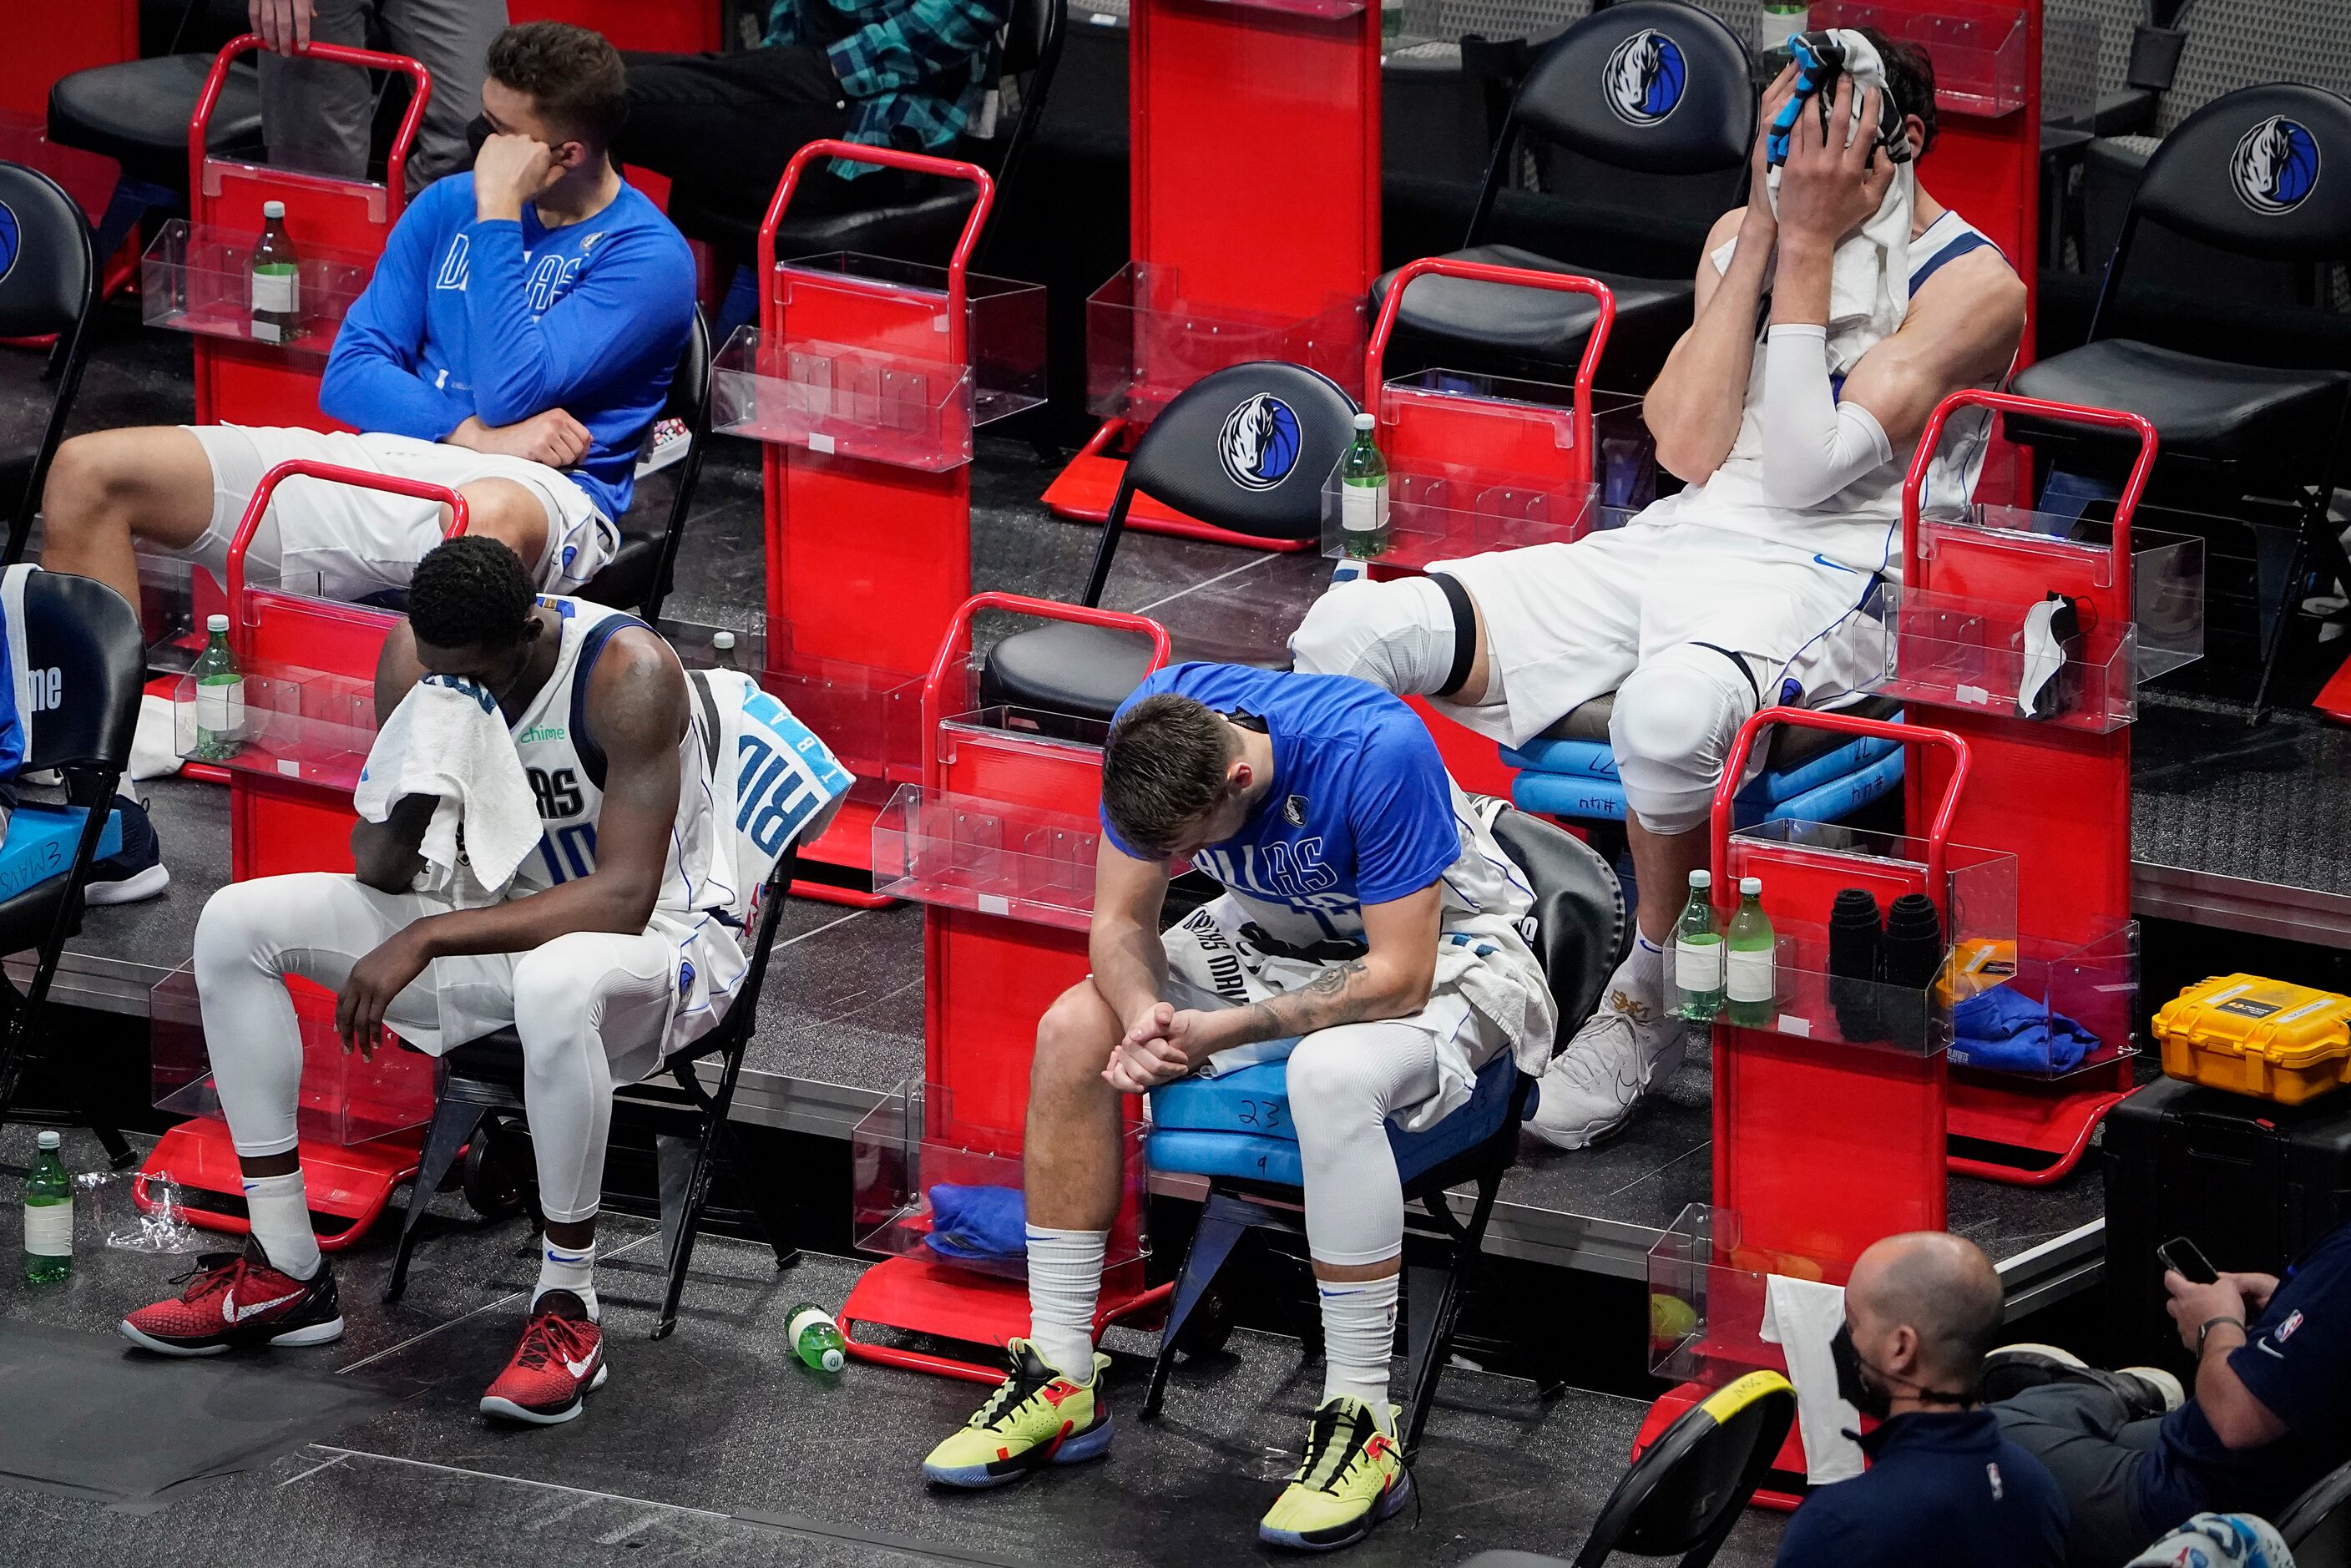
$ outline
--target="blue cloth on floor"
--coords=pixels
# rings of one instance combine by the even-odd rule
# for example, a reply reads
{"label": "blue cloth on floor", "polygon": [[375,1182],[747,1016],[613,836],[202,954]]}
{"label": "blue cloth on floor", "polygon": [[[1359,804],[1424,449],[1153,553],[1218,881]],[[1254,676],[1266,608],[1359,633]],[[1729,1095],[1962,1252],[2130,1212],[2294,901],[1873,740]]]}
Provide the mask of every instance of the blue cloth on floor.
{"label": "blue cloth on floor", "polygon": [[1025,1256],[1026,1234],[1024,1194],[1019,1188],[998,1186],[962,1186],[941,1183],[929,1187],[926,1195],[934,1216],[926,1245],[943,1256],[963,1261],[987,1261]]}
{"label": "blue cloth on floor", "polygon": [[2096,1037],[2078,1022],[2048,1009],[2044,1003],[2000,985],[1960,1001],[1953,1010],[1954,1040],[1949,1055],[1952,1064],[2009,1071],[2059,1072],[2070,1071],[2100,1044]]}

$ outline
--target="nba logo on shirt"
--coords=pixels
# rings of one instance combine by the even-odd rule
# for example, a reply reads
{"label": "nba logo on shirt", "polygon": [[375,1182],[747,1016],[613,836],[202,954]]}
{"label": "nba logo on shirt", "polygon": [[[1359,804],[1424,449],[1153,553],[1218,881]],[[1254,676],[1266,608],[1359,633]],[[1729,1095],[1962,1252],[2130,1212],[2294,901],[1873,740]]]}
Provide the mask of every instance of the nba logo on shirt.
{"label": "nba logo on shirt", "polygon": [[1291,794],[1286,797],[1282,810],[1284,821],[1291,826],[1301,827],[1305,824],[1308,804],[1305,796]]}
{"label": "nba logo on shirt", "polygon": [[2273,1335],[2275,1342],[2282,1343],[2288,1340],[2298,1329],[2304,1321],[2304,1314],[2298,1310],[2290,1314],[2278,1327]]}

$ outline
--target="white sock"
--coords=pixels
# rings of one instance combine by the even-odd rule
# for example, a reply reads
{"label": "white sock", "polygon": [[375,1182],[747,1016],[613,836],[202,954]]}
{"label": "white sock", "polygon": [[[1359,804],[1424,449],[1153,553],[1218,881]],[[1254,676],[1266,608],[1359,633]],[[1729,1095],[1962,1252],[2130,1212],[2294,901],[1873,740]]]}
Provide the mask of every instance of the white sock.
{"label": "white sock", "polygon": [[323,1259],[309,1221],[304,1177],[299,1168],[286,1175],[257,1178],[247,1176],[241,1178],[253,1237],[273,1268],[297,1280],[307,1281],[316,1276]]}
{"label": "white sock", "polygon": [[600,1307],[593,1283],[595,1248],[592,1239],[586,1247],[577,1249],[562,1247],[542,1237],[542,1264],[532,1299],[533,1307],[550,1291],[570,1291],[584,1303],[590,1322],[599,1322]]}
{"label": "white sock", "polygon": [[[1609,1004],[1623,1011],[1646,1009],[1654,1015],[1661,1009],[1663,984],[1663,948],[1636,929],[1635,944],[1608,982]],[[1637,1005],[1634,1008],[1625,1008],[1616,1001],[1620,996]]]}
{"label": "white sock", "polygon": [[1093,1374],[1092,1323],[1104,1266],[1108,1231],[1057,1229],[1030,1224],[1026,1227],[1029,1286],[1031,1312],[1030,1342],[1046,1363],[1076,1383],[1090,1383]]}
{"label": "white sock", "polygon": [[1322,1400],[1343,1394],[1361,1399],[1371,1407],[1382,1430],[1392,1432],[1388,1388],[1401,1272],[1380,1279],[1346,1282],[1317,1281],[1326,1357]]}

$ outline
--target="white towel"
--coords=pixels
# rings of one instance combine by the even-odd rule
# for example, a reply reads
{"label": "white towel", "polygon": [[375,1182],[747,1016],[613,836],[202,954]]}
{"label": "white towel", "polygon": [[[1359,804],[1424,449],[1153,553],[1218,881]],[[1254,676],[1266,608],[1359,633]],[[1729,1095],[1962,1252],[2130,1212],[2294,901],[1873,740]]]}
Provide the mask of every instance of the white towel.
{"label": "white towel", "polygon": [[1774,1274],[1768,1277],[1761,1339],[1782,1347],[1798,1403],[1798,1423],[1806,1457],[1808,1479],[1814,1487],[1848,1479],[1862,1474],[1865,1465],[1858,1443],[1845,1434],[1859,1427],[1859,1411],[1839,1395],[1830,1343],[1844,1319],[1843,1287]]}
{"label": "white towel", "polygon": [[420,849],[425,863],[413,889],[469,908],[498,900],[542,835],[535,800],[507,727],[490,695],[475,682],[428,674],[414,686],[381,729],[354,792],[354,808],[370,821],[383,822],[397,801],[414,794],[439,798]]}
{"label": "white towel", "polygon": [[[1830,374],[1842,378],[1868,350],[1897,330],[1907,309],[1908,256],[1917,188],[1916,162],[1899,163],[1876,214],[1840,243],[1833,257],[1827,350]],[[1846,70],[1855,82],[1856,117],[1860,90],[1873,86],[1885,92],[1884,66],[1873,45],[1856,30],[1840,28],[1836,35],[1844,47]],[[1727,272],[1737,245],[1734,237],[1711,255],[1718,270]],[[1767,176],[1768,195],[1775,211],[1782,169],[1774,166]]]}

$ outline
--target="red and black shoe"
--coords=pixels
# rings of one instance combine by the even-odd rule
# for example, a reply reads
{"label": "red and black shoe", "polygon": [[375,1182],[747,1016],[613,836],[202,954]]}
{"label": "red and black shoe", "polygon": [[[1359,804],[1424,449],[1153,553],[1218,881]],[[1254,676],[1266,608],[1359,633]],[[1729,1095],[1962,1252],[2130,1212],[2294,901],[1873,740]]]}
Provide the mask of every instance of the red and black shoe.
{"label": "red and black shoe", "polygon": [[319,1346],[340,1339],[345,1329],[331,1265],[324,1258],[311,1281],[297,1280],[248,1253],[201,1254],[193,1271],[174,1278],[173,1283],[186,1282],[183,1293],[131,1312],[119,1325],[122,1333],[139,1346],[162,1354],[186,1357],[214,1355],[241,1345]]}
{"label": "red and black shoe", "polygon": [[581,1413],[586,1392],[601,1387],[608,1377],[600,1326],[585,1318],[585,1309],[567,1291],[549,1291],[538,1304],[511,1362],[484,1394],[479,1406],[484,1414],[526,1423],[548,1425],[565,1423]]}

